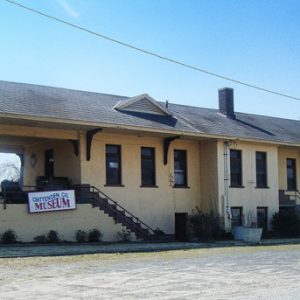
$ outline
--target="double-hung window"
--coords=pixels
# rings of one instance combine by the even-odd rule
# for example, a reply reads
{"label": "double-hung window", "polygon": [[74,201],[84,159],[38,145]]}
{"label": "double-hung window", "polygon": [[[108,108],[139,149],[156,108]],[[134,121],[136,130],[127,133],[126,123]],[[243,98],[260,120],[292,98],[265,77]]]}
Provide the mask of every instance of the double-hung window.
{"label": "double-hung window", "polygon": [[106,184],[109,185],[121,185],[121,146],[119,145],[106,145]]}
{"label": "double-hung window", "polygon": [[241,187],[242,185],[242,155],[241,150],[230,150],[230,186],[233,187]]}
{"label": "double-hung window", "polygon": [[141,186],[155,186],[155,180],[156,182],[155,173],[155,150],[154,148],[146,147],[142,147],[141,150]]}
{"label": "double-hung window", "polygon": [[242,207],[231,207],[231,227],[242,226],[242,211],[243,211]]}
{"label": "double-hung window", "polygon": [[256,187],[261,188],[267,187],[267,157],[266,152],[256,152]]}
{"label": "double-hung window", "polygon": [[287,189],[290,190],[295,190],[297,189],[296,174],[296,159],[292,159],[288,158],[287,161]]}
{"label": "double-hung window", "polygon": [[185,150],[174,150],[174,186],[177,187],[186,187],[187,185],[187,155]]}

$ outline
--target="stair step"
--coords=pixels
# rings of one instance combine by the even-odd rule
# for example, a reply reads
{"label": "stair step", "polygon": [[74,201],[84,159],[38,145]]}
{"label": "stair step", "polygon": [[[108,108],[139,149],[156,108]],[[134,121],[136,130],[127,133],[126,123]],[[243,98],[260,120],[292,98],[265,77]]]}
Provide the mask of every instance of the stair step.
{"label": "stair step", "polygon": [[121,224],[129,230],[136,234],[137,237],[139,238],[148,239],[146,240],[152,239],[153,235],[150,234],[149,230],[143,227],[141,223],[137,222],[137,219],[130,216],[116,203],[116,205],[110,198],[102,197],[105,196],[102,192],[97,190],[95,187],[91,187],[90,185],[85,185],[84,189],[80,189],[80,185],[76,191],[82,200],[86,201],[83,203],[90,203],[93,207],[97,207],[106,214],[114,220],[117,225],[117,223]]}
{"label": "stair step", "polygon": [[108,203],[108,202],[107,198],[106,198],[99,196],[99,200],[104,202]]}

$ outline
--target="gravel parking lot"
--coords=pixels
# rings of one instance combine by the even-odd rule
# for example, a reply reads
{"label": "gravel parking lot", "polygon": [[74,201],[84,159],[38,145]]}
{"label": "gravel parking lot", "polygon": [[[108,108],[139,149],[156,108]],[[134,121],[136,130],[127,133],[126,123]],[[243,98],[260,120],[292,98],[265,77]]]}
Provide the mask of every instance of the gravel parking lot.
{"label": "gravel parking lot", "polygon": [[0,258],[0,299],[7,299],[300,299],[300,245],[283,245],[279,246],[236,247],[169,251],[148,253],[106,254],[95,254],[72,256],[50,257],[13,258]]}

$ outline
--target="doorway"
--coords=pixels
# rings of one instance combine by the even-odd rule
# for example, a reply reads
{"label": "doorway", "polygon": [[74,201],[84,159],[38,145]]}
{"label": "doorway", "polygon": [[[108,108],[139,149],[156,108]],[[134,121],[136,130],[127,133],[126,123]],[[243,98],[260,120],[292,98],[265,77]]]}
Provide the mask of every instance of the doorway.
{"label": "doorway", "polygon": [[49,149],[45,151],[45,177],[49,178],[53,178],[54,176],[54,153],[53,149]]}
{"label": "doorway", "polygon": [[184,242],[187,240],[187,226],[188,214],[186,213],[175,213],[175,238],[177,241]]}
{"label": "doorway", "polygon": [[257,207],[257,227],[263,228],[263,234],[265,235],[267,233],[268,227],[268,208],[266,207]]}

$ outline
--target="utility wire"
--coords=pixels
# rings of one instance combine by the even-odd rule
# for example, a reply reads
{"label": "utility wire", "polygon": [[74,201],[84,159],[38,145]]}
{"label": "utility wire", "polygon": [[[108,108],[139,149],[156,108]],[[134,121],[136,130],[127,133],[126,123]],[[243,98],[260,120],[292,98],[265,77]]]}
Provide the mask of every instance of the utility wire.
{"label": "utility wire", "polygon": [[204,73],[204,74],[212,76],[223,79],[227,81],[233,82],[244,86],[262,91],[291,99],[300,101],[300,98],[269,89],[259,86],[245,82],[232,78],[203,69],[197,67],[165,56],[160,55],[160,54],[143,49],[127,43],[110,37],[96,32],[86,28],[77,25],[59,18],[55,17],[34,9],[26,6],[14,1],[10,0],[3,0],[9,3],[29,11],[40,15],[52,20],[62,23],[66,25],[80,30],[117,44],[124,46],[143,53],[166,61],[176,64],[180,66],[200,72]]}

